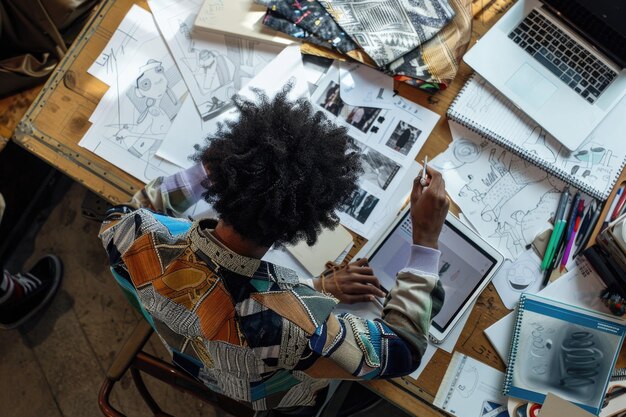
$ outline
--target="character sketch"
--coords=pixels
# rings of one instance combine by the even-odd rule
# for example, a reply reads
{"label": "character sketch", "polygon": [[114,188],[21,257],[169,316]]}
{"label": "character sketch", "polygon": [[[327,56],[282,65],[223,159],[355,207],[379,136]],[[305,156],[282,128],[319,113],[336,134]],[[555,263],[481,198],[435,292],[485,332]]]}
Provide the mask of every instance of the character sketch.
{"label": "character sketch", "polygon": [[179,23],[179,28],[176,38],[181,55],[180,60],[191,77],[195,88],[190,87],[203,118],[205,121],[213,118],[233,107],[231,98],[235,94],[264,67],[267,62],[260,58],[255,50],[256,42],[228,35],[224,36],[226,52],[219,51],[217,46],[205,41],[197,41],[192,38],[190,28],[196,15],[192,14]]}
{"label": "character sketch", "polygon": [[182,80],[174,64],[166,70],[161,61],[150,59],[139,70],[139,74],[132,85],[122,94],[117,99],[116,123],[106,124],[105,138],[124,148],[134,157],[143,160],[146,164],[145,175],[149,178],[153,176],[150,171],[157,168],[162,161],[154,156],[170,126],[181,105],[181,99],[173,92],[173,86]]}
{"label": "character sketch", "polygon": [[542,181],[548,177],[547,172],[537,169],[528,169],[533,166],[526,161],[518,158],[510,159],[508,163],[503,162],[507,155],[505,150],[498,153],[495,148],[490,151],[489,157],[490,171],[481,181],[489,188],[485,191],[479,191],[468,184],[460,192],[472,195],[472,201],[480,201],[484,206],[481,215],[485,221],[495,221],[499,218],[502,207],[527,186],[534,183]]}

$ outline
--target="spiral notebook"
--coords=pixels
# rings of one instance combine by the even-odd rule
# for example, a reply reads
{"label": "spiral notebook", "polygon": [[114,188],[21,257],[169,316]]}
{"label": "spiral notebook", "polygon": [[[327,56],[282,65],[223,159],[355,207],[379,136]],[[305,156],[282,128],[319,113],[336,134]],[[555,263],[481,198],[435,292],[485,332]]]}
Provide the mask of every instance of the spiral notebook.
{"label": "spiral notebook", "polygon": [[463,87],[448,110],[448,117],[533,163],[587,194],[602,200],[607,199],[626,162],[626,148],[623,144],[626,127],[626,96],[621,100],[577,150],[570,151],[544,130],[478,74],[474,74]]}
{"label": "spiral notebook", "polygon": [[601,408],[608,383],[623,341],[626,328],[624,321],[612,316],[570,305],[536,295],[523,294],[519,302],[509,356],[509,363],[504,381],[503,394],[533,402],[542,403],[547,393],[551,392],[597,415]]}

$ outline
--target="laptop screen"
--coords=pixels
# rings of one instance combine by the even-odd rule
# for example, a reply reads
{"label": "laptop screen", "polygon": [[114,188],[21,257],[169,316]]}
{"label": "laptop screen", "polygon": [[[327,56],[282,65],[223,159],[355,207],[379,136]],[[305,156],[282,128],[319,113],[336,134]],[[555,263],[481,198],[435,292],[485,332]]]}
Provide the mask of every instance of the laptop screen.
{"label": "laptop screen", "polygon": [[563,19],[576,29],[606,55],[622,67],[626,67],[626,2],[621,0],[540,0],[551,9],[559,13]]}

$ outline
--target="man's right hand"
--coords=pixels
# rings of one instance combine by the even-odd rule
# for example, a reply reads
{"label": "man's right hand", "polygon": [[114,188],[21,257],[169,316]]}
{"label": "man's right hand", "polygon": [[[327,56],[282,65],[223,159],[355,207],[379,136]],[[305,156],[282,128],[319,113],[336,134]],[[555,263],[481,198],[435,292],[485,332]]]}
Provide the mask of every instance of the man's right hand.
{"label": "man's right hand", "polygon": [[411,212],[413,244],[438,249],[438,239],[449,208],[449,200],[445,192],[445,183],[440,172],[427,165],[427,172],[428,176],[425,187],[421,185],[421,175],[414,180],[411,196]]}

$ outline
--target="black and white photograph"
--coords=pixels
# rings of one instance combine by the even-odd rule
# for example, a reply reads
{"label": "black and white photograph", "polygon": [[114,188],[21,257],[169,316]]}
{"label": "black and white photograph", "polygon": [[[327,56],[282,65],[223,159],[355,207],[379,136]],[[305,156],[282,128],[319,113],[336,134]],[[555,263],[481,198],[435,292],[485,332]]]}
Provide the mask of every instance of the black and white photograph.
{"label": "black and white photograph", "polygon": [[403,121],[400,121],[385,144],[390,148],[404,155],[407,155],[417,140],[421,133],[421,130]]}
{"label": "black and white photograph", "polygon": [[380,200],[376,197],[359,188],[358,190],[354,191],[352,195],[347,199],[339,210],[349,215],[362,224],[366,222],[369,216],[379,201]]}
{"label": "black and white photograph", "polygon": [[361,178],[364,180],[376,185],[385,191],[389,185],[393,180],[396,174],[400,170],[400,165],[395,162],[390,158],[371,148],[360,144],[360,146],[362,153],[362,165],[364,172]]}
{"label": "black and white photograph", "polygon": [[345,114],[348,109],[345,119],[349,124],[366,133],[376,119],[378,115],[382,110],[378,108],[362,107],[356,107],[345,105],[348,108],[343,110]]}
{"label": "black and white photograph", "polygon": [[320,102],[318,103],[322,108],[338,117],[345,104],[340,97],[340,85],[334,82],[330,82],[323,94],[320,97]]}

